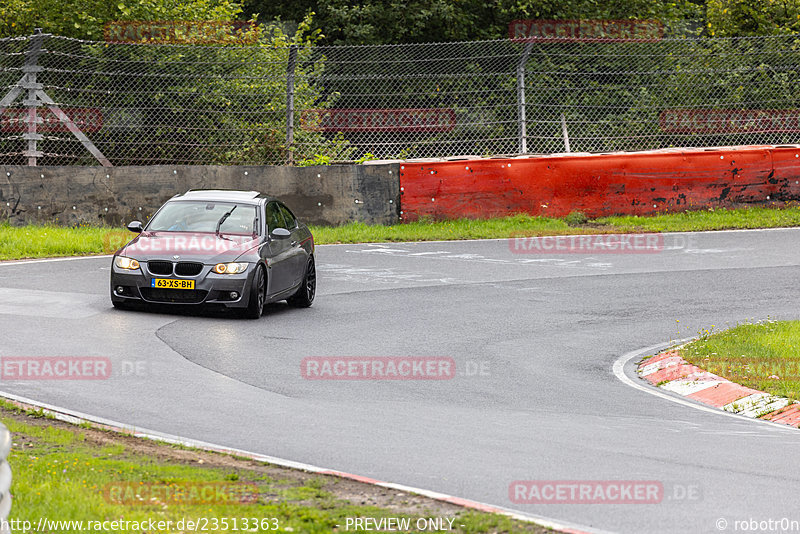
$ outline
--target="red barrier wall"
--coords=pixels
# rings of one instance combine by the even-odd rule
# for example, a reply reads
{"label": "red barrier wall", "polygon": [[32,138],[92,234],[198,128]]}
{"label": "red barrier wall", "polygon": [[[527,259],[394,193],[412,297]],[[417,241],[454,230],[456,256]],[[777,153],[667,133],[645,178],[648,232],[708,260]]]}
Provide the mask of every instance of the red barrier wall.
{"label": "red barrier wall", "polygon": [[580,211],[591,217],[618,214],[650,214],[745,203],[800,199],[800,146],[750,146],[712,149],[672,149],[638,153],[582,154],[401,163],[400,174],[402,219],[410,222],[424,216],[438,219],[495,217],[518,213],[562,217],[573,211]]}

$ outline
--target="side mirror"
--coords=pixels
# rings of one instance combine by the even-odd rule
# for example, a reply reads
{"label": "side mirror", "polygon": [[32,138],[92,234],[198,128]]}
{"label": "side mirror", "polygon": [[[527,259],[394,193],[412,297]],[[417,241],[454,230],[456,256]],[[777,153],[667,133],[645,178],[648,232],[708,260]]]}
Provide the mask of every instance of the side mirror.
{"label": "side mirror", "polygon": [[271,232],[270,237],[277,239],[286,239],[291,236],[291,232],[284,228],[276,228]]}
{"label": "side mirror", "polygon": [[132,221],[127,225],[127,229],[132,232],[139,233],[143,232],[143,226],[141,222],[139,221]]}

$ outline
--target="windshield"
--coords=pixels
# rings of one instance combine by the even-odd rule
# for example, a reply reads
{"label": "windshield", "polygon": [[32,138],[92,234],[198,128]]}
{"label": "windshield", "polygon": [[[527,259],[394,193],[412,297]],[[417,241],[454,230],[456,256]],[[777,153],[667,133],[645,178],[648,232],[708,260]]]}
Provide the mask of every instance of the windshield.
{"label": "windshield", "polygon": [[257,210],[255,206],[229,202],[185,201],[173,201],[167,203],[154,217],[147,227],[147,231],[202,232],[214,233],[221,218],[235,206],[238,207],[225,219],[220,228],[220,233],[250,235],[255,234]]}

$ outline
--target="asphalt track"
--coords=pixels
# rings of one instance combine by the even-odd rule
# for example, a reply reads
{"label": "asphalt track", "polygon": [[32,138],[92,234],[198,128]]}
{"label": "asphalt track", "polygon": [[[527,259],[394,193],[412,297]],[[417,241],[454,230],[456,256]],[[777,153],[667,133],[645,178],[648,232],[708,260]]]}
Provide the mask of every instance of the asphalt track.
{"label": "asphalt track", "polygon": [[[505,240],[330,246],[317,247],[319,291],[314,307],[302,311],[274,304],[259,322],[220,316],[116,311],[108,299],[109,257],[0,264],[0,356],[101,356],[113,360],[112,378],[94,381],[2,380],[0,390],[44,403],[161,432],[419,487],[611,532],[719,532],[717,521],[724,518],[731,533],[737,520],[800,519],[800,431],[675,403],[624,383],[613,372],[614,363],[630,351],[695,334],[699,329],[767,318],[796,318],[800,252],[800,229],[666,235],[664,251],[654,254],[516,254]],[[459,373],[453,380],[362,381],[306,380],[300,374],[300,361],[308,356],[451,356]],[[509,500],[509,484],[516,480],[658,480],[667,492],[660,504],[515,504]],[[689,486],[700,490],[694,498],[679,498]],[[632,362],[617,369],[632,376]]]}

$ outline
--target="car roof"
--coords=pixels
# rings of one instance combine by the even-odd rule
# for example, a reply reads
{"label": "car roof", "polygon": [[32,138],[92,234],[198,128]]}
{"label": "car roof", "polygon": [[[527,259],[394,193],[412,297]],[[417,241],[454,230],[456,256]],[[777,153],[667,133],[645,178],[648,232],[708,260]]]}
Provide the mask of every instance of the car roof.
{"label": "car roof", "polygon": [[191,189],[184,193],[173,196],[171,200],[188,200],[211,201],[227,201],[248,202],[254,204],[258,204],[263,199],[272,200],[272,197],[256,191],[229,190],[215,189]]}

